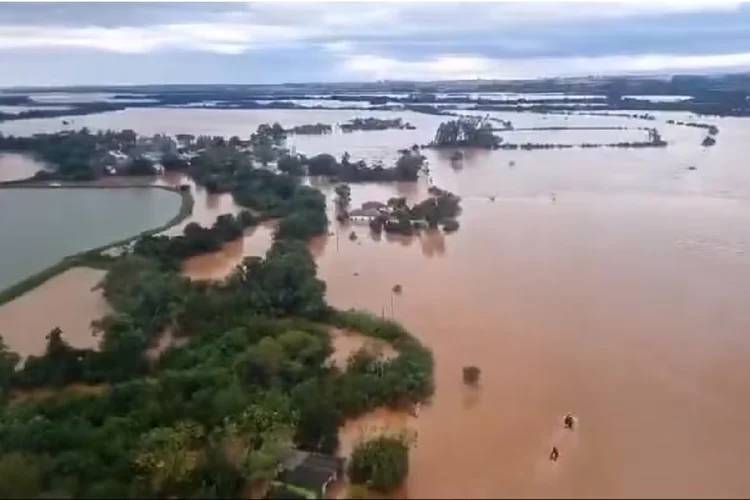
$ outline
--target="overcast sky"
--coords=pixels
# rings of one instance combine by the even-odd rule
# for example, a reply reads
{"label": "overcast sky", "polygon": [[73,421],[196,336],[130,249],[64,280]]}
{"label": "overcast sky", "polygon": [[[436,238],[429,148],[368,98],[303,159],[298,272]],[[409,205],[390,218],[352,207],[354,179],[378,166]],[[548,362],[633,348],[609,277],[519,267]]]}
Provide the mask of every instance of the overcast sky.
{"label": "overcast sky", "polygon": [[718,0],[697,2],[561,3],[286,3],[51,3],[0,3],[0,85],[142,84],[147,83],[268,83],[324,81],[360,81],[382,79],[433,79],[518,78],[635,72],[720,71],[750,68],[750,5]]}

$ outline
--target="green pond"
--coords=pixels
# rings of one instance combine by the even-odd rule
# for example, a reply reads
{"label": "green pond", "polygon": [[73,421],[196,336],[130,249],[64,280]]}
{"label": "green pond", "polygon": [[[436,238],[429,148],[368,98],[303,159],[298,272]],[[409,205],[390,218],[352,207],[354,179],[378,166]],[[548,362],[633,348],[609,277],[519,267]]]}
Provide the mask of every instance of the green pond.
{"label": "green pond", "polygon": [[51,189],[0,189],[0,270],[0,290],[5,288],[59,261],[63,257],[135,235],[141,232],[164,224],[176,215],[180,208],[181,198],[178,194],[165,190],[149,188],[97,189],[62,188]]}

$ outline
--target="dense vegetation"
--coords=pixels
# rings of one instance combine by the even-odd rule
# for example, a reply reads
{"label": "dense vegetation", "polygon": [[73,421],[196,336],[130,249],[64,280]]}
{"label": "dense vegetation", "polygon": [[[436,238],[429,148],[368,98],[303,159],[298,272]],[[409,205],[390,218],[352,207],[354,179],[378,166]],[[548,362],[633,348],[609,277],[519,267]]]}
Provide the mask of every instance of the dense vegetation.
{"label": "dense vegetation", "polygon": [[435,137],[431,145],[433,147],[473,147],[490,149],[495,148],[500,144],[501,139],[493,134],[493,127],[489,120],[483,117],[467,116],[463,116],[440,124],[436,132]]}
{"label": "dense vegetation", "polygon": [[421,229],[437,229],[441,223],[445,231],[452,231],[458,229],[458,224],[455,218],[461,213],[460,197],[448,191],[433,186],[429,189],[430,197],[409,207],[405,197],[395,197],[390,199],[379,215],[371,219],[369,224],[372,231],[378,234],[382,231],[410,235]]}
{"label": "dense vegetation", "polygon": [[171,138],[158,134],[151,137],[140,137],[132,130],[92,132],[86,128],[76,131],[68,131],[49,134],[38,134],[28,137],[6,136],[0,133],[0,151],[11,151],[28,153],[56,167],[54,171],[48,170],[40,172],[37,177],[41,180],[49,179],[78,181],[93,180],[109,173],[108,168],[115,167],[120,175],[152,175],[156,172],[154,167],[156,162],[152,157],[158,159],[163,156],[170,158],[177,146]]}
{"label": "dense vegetation", "polygon": [[219,250],[223,244],[241,237],[244,229],[254,226],[260,221],[253,214],[246,210],[236,216],[225,214],[218,216],[211,228],[204,228],[200,224],[193,222],[186,225],[183,230],[183,234],[175,237],[160,235],[145,236],[136,241],[133,250],[134,254],[154,259],[160,262],[165,268],[178,269],[182,260],[195,255]]}
{"label": "dense vegetation", "polygon": [[[316,267],[305,241],[326,231],[325,200],[319,191],[301,185],[295,178],[245,164],[219,170],[237,201],[255,211],[220,217],[210,229],[188,224],[181,236],[142,238],[129,253],[116,259],[100,287],[114,311],[94,324],[100,343],[97,350],[73,348],[58,328],[48,333],[45,352],[27,359],[15,369],[19,357],[0,344],[0,492],[3,497],[108,498],[240,498],[260,490],[274,477],[282,453],[291,447],[330,453],[338,446],[338,430],[344,419],[383,406],[402,407],[426,400],[433,392],[431,353],[396,323],[363,313],[335,311],[325,303],[325,284],[316,277]],[[186,256],[209,249],[240,234],[243,228],[267,217],[279,218],[274,244],[264,257],[247,257],[224,282],[192,282],[179,274],[179,262]],[[353,355],[344,371],[327,362],[332,350],[329,327],[349,328],[391,343],[400,355],[387,360],[362,351]],[[179,340],[161,355],[155,347],[169,337]]]}
{"label": "dense vegetation", "polygon": [[370,489],[382,493],[392,493],[402,485],[408,474],[409,468],[408,456],[410,443],[406,436],[392,436],[384,435],[379,437],[359,443],[353,451],[348,466],[348,474],[352,483],[365,485]]}
{"label": "dense vegetation", "polygon": [[400,118],[388,119],[381,119],[370,117],[366,118],[356,118],[339,125],[342,131],[347,132],[376,130],[403,129],[412,130],[416,128],[412,124],[405,122]]}
{"label": "dense vegetation", "polygon": [[[58,117],[77,116],[101,113],[111,111],[124,110],[127,106],[117,103],[94,102],[90,103],[80,103],[73,107],[61,106],[56,109],[34,109],[21,111],[14,113],[0,112],[0,122],[6,121],[42,118],[51,118]],[[39,104],[32,101],[24,103],[24,105],[30,105]],[[19,103],[13,103],[14,106]]]}

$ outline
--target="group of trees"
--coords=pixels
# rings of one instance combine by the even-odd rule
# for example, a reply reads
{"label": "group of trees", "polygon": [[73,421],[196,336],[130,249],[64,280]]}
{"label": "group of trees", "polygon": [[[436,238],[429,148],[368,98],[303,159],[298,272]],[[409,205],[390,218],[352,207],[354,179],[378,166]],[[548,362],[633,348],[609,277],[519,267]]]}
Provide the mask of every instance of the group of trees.
{"label": "group of trees", "polygon": [[308,158],[300,155],[286,155],[280,158],[277,165],[280,171],[295,176],[307,175],[328,177],[343,182],[353,183],[362,182],[377,182],[416,181],[427,159],[422,155],[418,146],[414,144],[413,148],[401,150],[398,159],[393,167],[386,167],[379,163],[370,166],[364,160],[352,161],[349,153],[344,153],[339,161],[332,155],[325,153],[316,155]]}
{"label": "group of trees", "polygon": [[719,130],[717,126],[713,124],[702,123],[696,122],[688,122],[670,119],[666,121],[668,124],[685,126],[690,127],[704,129],[708,132],[709,135],[713,136],[718,134]]}
{"label": "group of trees", "polygon": [[460,116],[458,118],[441,123],[438,128],[431,146],[436,147],[472,147],[490,149],[496,148],[500,144],[501,139],[494,135],[492,123],[486,117],[472,116]]}
{"label": "group of trees", "polygon": [[388,232],[409,235],[422,228],[437,229],[441,223],[445,231],[453,231],[459,228],[456,218],[461,213],[460,197],[448,191],[433,186],[429,190],[430,196],[425,200],[410,206],[404,197],[395,197],[388,200],[386,213],[374,218],[370,222],[370,227],[374,232],[379,233],[384,230]]}
{"label": "group of trees", "polygon": [[[292,447],[333,454],[338,445],[338,430],[344,420],[382,406],[401,407],[427,400],[434,390],[432,353],[398,324],[363,313],[336,311],[325,303],[325,283],[320,280],[306,241],[327,231],[324,195],[291,176],[253,167],[227,152],[228,162],[216,162],[203,182],[220,175],[237,202],[255,211],[221,216],[209,229],[190,223],[179,237],[147,236],[137,241],[130,253],[115,259],[100,286],[113,311],[93,324],[100,341],[98,349],[79,349],[68,344],[59,328],[48,333],[46,351],[19,364],[19,357],[0,343],[0,491],[5,497],[124,498],[241,498],[260,488],[276,473],[282,453]],[[247,257],[224,282],[194,282],[179,275],[180,260],[197,252],[208,251],[242,234],[242,229],[270,217],[279,219],[274,243],[264,257]],[[391,343],[400,355],[387,360],[363,350],[354,354],[342,370],[328,362],[332,346],[326,325],[355,330]],[[149,352],[167,333],[180,340],[155,359]],[[35,388],[55,389],[55,397],[34,396]],[[387,484],[406,472],[386,472]],[[225,144],[208,149],[243,149]],[[29,396],[9,402],[18,391]],[[92,390],[79,391],[81,383]],[[264,134],[275,135],[272,126]]]}
{"label": "group of trees", "polygon": [[360,443],[355,447],[348,465],[348,474],[352,483],[356,485],[364,485],[377,492],[387,494],[392,493],[403,484],[409,470],[408,454],[411,443],[406,435],[384,435]]}
{"label": "group of trees", "polygon": [[29,153],[57,167],[56,173],[59,177],[72,180],[92,180],[100,174],[95,168],[95,158],[101,149],[100,144],[117,141],[115,137],[107,134],[92,134],[86,129],[76,132],[63,132],[52,134],[39,134],[29,137],[4,136],[0,133],[0,151],[16,151]]}
{"label": "group of trees", "polygon": [[181,262],[185,259],[192,256],[219,250],[224,243],[234,240],[242,236],[244,229],[257,225],[259,219],[246,209],[235,216],[231,214],[225,214],[218,216],[212,227],[206,228],[195,222],[191,222],[184,227],[182,235],[171,237],[160,235],[146,236],[137,240],[133,248],[133,254],[157,260],[165,267],[173,269],[178,269]]}
{"label": "group of trees", "polygon": [[[33,109],[25,110],[14,113],[0,112],[0,122],[14,120],[36,119],[88,115],[121,110],[127,107],[119,103],[93,102],[89,103],[79,103],[72,107],[66,106],[61,106],[55,109]],[[28,101],[27,105],[39,104],[34,101]]]}
{"label": "group of trees", "polygon": [[379,130],[398,129],[403,129],[412,130],[416,128],[412,124],[405,122],[400,118],[390,119],[382,119],[371,117],[366,118],[355,118],[339,125],[339,126],[343,132],[345,132]]}
{"label": "group of trees", "polygon": [[610,143],[590,143],[586,142],[577,144],[543,143],[522,143],[522,144],[502,142],[496,148],[506,150],[528,150],[551,149],[570,149],[578,147],[583,149],[606,148],[642,148],[665,147],[669,144],[662,137],[656,128],[646,128],[648,136],[647,140],[643,141],[638,141]]}
{"label": "group of trees", "polygon": [[[315,264],[303,242],[279,240],[264,259],[249,257],[225,283],[194,284],[144,257],[130,256],[117,263],[103,285],[115,312],[100,322],[100,350],[78,350],[69,346],[58,329],[51,333],[44,354],[30,358],[17,373],[0,372],[7,390],[27,390],[32,387],[62,388],[56,397],[29,398],[0,408],[0,487],[7,496],[98,498],[239,498],[274,477],[283,452],[293,446],[312,451],[333,453],[338,445],[338,430],[343,420],[384,405],[397,407],[426,399],[432,392],[432,355],[398,325],[368,315],[333,311],[324,303],[324,284],[315,277]],[[344,371],[325,362],[333,349],[323,323],[359,330],[391,342],[401,355],[387,361],[362,351],[353,356]],[[170,349],[155,364],[146,362],[145,351],[158,337],[157,330],[169,327],[190,342]],[[78,392],[64,387],[76,383],[109,383],[99,391]],[[1,368],[15,363],[13,355]]]}
{"label": "group of trees", "polygon": [[[31,154],[51,165],[55,166],[55,170],[43,171],[41,178],[78,181],[93,180],[105,175],[107,167],[117,167],[117,173],[121,175],[153,175],[155,171],[155,162],[147,157],[146,152],[161,155],[167,160],[170,168],[179,168],[182,161],[175,153],[176,146],[171,138],[158,134],[152,137],[142,139],[149,143],[148,147],[138,143],[139,138],[133,130],[112,131],[112,130],[92,132],[86,128],[76,131],[66,131],[49,134],[38,134],[28,137],[4,136],[0,133],[0,150],[18,151]],[[112,153],[124,154],[124,158],[115,158]]]}

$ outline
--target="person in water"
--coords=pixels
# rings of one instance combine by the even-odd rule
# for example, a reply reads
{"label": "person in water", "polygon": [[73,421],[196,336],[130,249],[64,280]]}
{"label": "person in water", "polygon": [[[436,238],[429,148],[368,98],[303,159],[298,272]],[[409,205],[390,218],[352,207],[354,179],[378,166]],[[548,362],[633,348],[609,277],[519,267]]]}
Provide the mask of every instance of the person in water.
{"label": "person in water", "polygon": [[565,428],[572,430],[573,428],[574,423],[574,419],[571,413],[569,413],[565,415],[564,420],[564,424]]}
{"label": "person in water", "polygon": [[553,446],[550,456],[550,460],[553,461],[557,461],[557,460],[559,456],[559,452],[556,446]]}

